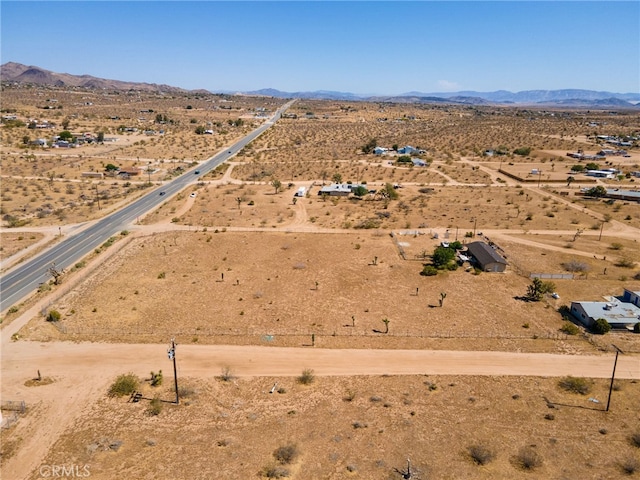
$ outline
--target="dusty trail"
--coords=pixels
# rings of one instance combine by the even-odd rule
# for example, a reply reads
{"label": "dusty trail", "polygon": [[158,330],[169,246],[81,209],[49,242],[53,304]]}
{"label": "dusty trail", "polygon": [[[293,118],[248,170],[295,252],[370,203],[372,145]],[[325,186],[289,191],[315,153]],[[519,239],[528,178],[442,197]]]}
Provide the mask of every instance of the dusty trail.
{"label": "dusty trail", "polygon": [[[167,345],[141,344],[56,343],[16,342],[6,345],[3,350],[2,387],[2,400],[25,400],[34,412],[19,421],[18,427],[24,440],[18,452],[3,465],[2,474],[11,479],[25,478],[37,467],[57,438],[90,408],[95,399],[105,394],[109,384],[117,374],[132,372],[143,378],[151,371],[160,368],[170,371],[170,364],[166,356]],[[304,368],[312,368],[318,376],[361,375],[400,375],[423,374],[553,376],[571,375],[604,378],[610,377],[613,361],[612,355],[590,356],[496,352],[437,351],[421,350],[331,350],[311,348],[286,348],[257,346],[191,345],[177,345],[178,377],[212,378],[219,375],[223,367],[229,366],[237,376],[298,376]],[[640,359],[636,356],[619,356],[616,378],[640,379]],[[34,377],[39,369],[44,377],[54,378],[54,383],[36,388],[24,386],[24,382]]]}
{"label": "dusty trail", "polygon": [[[177,358],[181,376],[218,377],[223,366],[231,366],[236,374],[242,376],[298,376],[303,368],[313,368],[318,375],[324,376],[392,374],[397,375],[424,374],[541,376],[558,376],[571,375],[605,379],[611,375],[612,355],[574,355],[480,351],[334,349],[221,345],[179,345]],[[155,344],[119,344],[59,342],[55,343],[17,342],[7,346],[3,361],[3,383],[20,383],[34,375],[38,369],[51,376],[77,376],[85,383],[91,383],[91,372],[100,371],[103,377],[131,370],[143,376],[166,361],[166,346]],[[637,356],[626,355],[619,358],[617,374],[619,378],[640,379],[640,360]]]}

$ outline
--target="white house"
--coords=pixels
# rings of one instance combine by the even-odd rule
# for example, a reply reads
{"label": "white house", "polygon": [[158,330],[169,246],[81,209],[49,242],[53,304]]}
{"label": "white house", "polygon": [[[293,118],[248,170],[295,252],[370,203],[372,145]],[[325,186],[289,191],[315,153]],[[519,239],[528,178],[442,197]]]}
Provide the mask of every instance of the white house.
{"label": "white house", "polygon": [[592,327],[596,320],[603,318],[610,324],[612,328],[624,328],[631,329],[635,324],[640,322],[640,292],[635,292],[625,289],[621,300],[619,297],[609,302],[601,302],[581,301],[571,302],[570,310],[573,316],[587,327]]}
{"label": "white house", "polygon": [[374,154],[379,155],[385,154],[388,150],[387,148],[377,146],[379,147],[375,147],[373,151]]}

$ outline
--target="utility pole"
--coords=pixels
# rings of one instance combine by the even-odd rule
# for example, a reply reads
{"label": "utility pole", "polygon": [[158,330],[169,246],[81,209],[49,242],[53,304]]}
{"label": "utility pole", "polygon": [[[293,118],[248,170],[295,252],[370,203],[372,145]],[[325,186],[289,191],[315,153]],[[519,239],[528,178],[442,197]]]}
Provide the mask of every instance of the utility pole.
{"label": "utility pole", "polygon": [[624,353],[616,346],[612,344],[612,346],[616,349],[616,353],[611,380],[606,409],[607,413],[609,411],[610,403],[613,387],[618,357],[619,353]]}
{"label": "utility pole", "polygon": [[175,404],[179,404],[178,384],[177,373],[176,363],[175,350],[175,342],[173,337],[171,340],[171,345],[168,351],[168,358],[173,361],[174,376],[175,388],[176,399],[175,400]]}
{"label": "utility pole", "polygon": [[101,209],[99,199],[98,185],[96,184],[94,184],[96,192],[96,199],[98,206],[99,211]]}
{"label": "utility pole", "polygon": [[605,222],[603,221],[602,220],[599,236],[598,241],[600,241],[602,236],[603,228]]}

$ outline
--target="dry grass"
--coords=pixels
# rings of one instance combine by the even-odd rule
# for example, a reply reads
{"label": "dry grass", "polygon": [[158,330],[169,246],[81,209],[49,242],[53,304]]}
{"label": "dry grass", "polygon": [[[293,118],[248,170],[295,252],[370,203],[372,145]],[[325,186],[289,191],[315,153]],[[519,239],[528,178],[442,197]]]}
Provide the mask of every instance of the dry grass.
{"label": "dry grass", "polygon": [[[542,396],[563,404],[590,407],[593,403],[557,389],[555,379],[515,378],[428,377],[441,388],[431,392],[424,383],[425,376],[320,378],[311,386],[299,385],[294,378],[239,379],[235,384],[186,379],[200,389],[198,398],[176,405],[166,404],[157,418],[144,413],[149,403],[129,404],[123,399],[101,398],[55,444],[43,462],[53,464],[68,462],[91,465],[92,478],[105,479],[120,476],[140,477],[141,470],[157,478],[191,476],[225,478],[251,477],[280,465],[273,455],[283,447],[294,444],[298,453],[295,462],[284,466],[294,478],[344,478],[350,465],[363,478],[399,478],[394,469],[405,469],[407,456],[412,460],[412,470],[424,478],[453,478],[506,479],[518,477],[526,467],[542,478],[560,478],[570,470],[572,477],[590,477],[594,473],[615,479],[623,467],[614,459],[631,457],[637,450],[626,440],[638,425],[627,413],[638,409],[639,385],[626,380],[623,391],[616,392],[615,407],[606,416],[589,408],[557,408],[554,422],[543,419],[548,407]],[[492,461],[479,468],[469,459],[468,442],[490,446]],[[123,441],[119,452],[90,453],[86,447],[105,435]],[[609,383],[604,378],[595,383],[593,396],[605,400]],[[267,393],[276,380],[287,388],[287,394],[274,396]],[[351,402],[343,402],[341,393],[350,389],[358,394]],[[370,403],[369,397],[381,394],[390,406]],[[172,399],[171,388],[161,387],[160,398]],[[369,427],[353,429],[354,421]],[[147,385],[143,393],[148,397],[153,390]],[[520,451],[520,445],[537,445]],[[149,447],[148,438],[157,439]],[[598,433],[604,427],[609,435]]]}
{"label": "dry grass", "polygon": [[[498,166],[525,173],[540,167],[551,180],[565,177],[574,160],[564,157],[566,151],[599,149],[586,122],[604,122],[614,132],[640,129],[640,117],[634,113],[563,112],[557,113],[506,108],[370,104],[364,103],[300,101],[289,111],[299,118],[284,119],[198,185],[168,201],[142,223],[185,228],[133,239],[83,283],[51,306],[63,313],[58,327],[36,317],[19,334],[33,340],[82,340],[120,342],[162,342],[174,336],[181,342],[307,346],[311,337],[319,347],[501,350],[543,352],[594,353],[594,346],[579,335],[568,337],[558,332],[563,320],[556,309],[566,301],[620,294],[623,287],[637,289],[632,270],[615,266],[621,256],[636,253],[638,244],[614,234],[615,221],[606,225],[602,243],[585,234],[572,241],[573,232],[600,227],[600,213],[630,226],[640,226],[636,204],[586,202],[560,182],[539,191],[534,182],[495,181]],[[170,386],[140,387],[147,398],[159,395],[148,416],[148,403],[135,404],[104,396],[55,443],[42,464],[91,464],[91,478],[182,476],[232,478],[256,476],[322,478],[395,478],[409,456],[419,476],[434,478],[515,478],[525,468],[544,478],[587,477],[597,471],[612,477],[636,468],[628,459],[636,453],[629,441],[638,431],[637,421],[627,414],[638,410],[638,383],[628,382],[616,394],[616,407],[605,419],[586,399],[561,390],[552,378],[373,377],[321,378],[306,386],[293,379],[258,378],[219,382],[189,379],[182,404],[158,408],[159,400],[174,397]],[[82,171],[102,172],[108,163],[151,170],[151,182],[156,185],[197,164],[258,125],[257,107],[273,111],[283,100],[209,95],[158,97],[72,92],[4,89],[3,104],[25,119],[47,117],[58,126],[36,136],[51,136],[68,116],[74,133],[103,131],[118,142],[62,151],[23,147],[22,136],[37,134],[24,128],[2,128],[3,221],[54,226],[96,218],[144,192],[148,178],[89,180],[81,178]],[[462,269],[427,278],[420,275],[424,258],[443,239],[471,240],[464,235],[475,228],[490,234],[512,265],[506,274],[473,274]],[[579,280],[556,280],[560,301],[521,302],[531,271],[557,272],[574,259],[585,263],[590,271]],[[402,185],[398,200],[386,202],[371,195],[361,200],[318,198],[317,187],[338,174],[345,181],[365,181],[372,190],[388,182]],[[359,148],[373,138],[382,146],[411,145],[424,149],[428,167],[397,167],[394,156],[363,155]],[[604,349],[612,340],[625,351],[639,351],[635,336],[611,334],[590,340]],[[2,258],[27,247],[36,237],[3,233]],[[281,446],[296,445],[296,461],[285,466],[273,464]],[[98,452],[89,447],[104,438],[121,438],[125,449]],[[634,151],[631,159],[615,159],[624,170],[639,170],[640,154]],[[149,135],[117,132],[120,125],[166,132]],[[11,431],[1,452],[6,459],[20,442]],[[313,184],[310,195],[292,204],[294,188]],[[41,110],[43,100],[55,96],[63,110]],[[607,383],[597,380],[590,395],[605,399]],[[505,157],[482,157],[483,150],[504,147]],[[584,408],[560,408],[550,417],[545,396],[556,404]],[[510,153],[518,147],[532,147],[530,155],[521,158]],[[215,135],[195,135],[195,126],[212,127]],[[378,334],[383,317],[389,319],[389,334]],[[276,194],[269,181],[282,180],[284,189]],[[554,235],[532,235],[535,230],[565,231]],[[439,292],[448,294],[444,306],[437,309]],[[166,115],[170,122],[157,125],[155,114]],[[277,380],[279,396],[266,394]],[[636,186],[630,179],[615,185],[627,188]],[[418,228],[424,235],[398,233]],[[221,377],[232,378],[232,364]],[[243,118],[238,128],[228,123]]]}

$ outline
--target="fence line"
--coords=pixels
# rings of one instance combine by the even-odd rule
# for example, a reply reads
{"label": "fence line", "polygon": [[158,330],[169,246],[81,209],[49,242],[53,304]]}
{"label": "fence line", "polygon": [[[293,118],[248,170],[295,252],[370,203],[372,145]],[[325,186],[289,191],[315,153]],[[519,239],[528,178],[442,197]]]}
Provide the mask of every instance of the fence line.
{"label": "fence line", "polygon": [[12,427],[18,421],[19,417],[18,413],[13,412],[10,416],[5,417],[3,415],[1,427],[3,429],[8,429]]}
{"label": "fence line", "polygon": [[431,331],[413,330],[394,331],[392,327],[387,334],[373,329],[361,330],[345,326],[345,330],[341,332],[298,331],[293,330],[273,332],[253,328],[226,330],[202,329],[184,329],[162,330],[140,327],[131,327],[117,330],[100,328],[65,327],[58,329],[63,333],[70,335],[99,336],[120,336],[195,337],[259,337],[265,341],[271,341],[278,337],[294,337],[309,338],[313,335],[318,339],[324,337],[349,338],[354,336],[370,338],[405,338],[428,339],[490,339],[494,340],[525,339],[575,340],[579,338],[570,336],[562,332],[550,332],[534,334],[519,334],[489,333],[481,334],[448,332],[436,333]]}
{"label": "fence line", "polygon": [[393,240],[393,241],[397,248],[403,260],[407,260],[407,258],[403,248],[400,244],[399,240],[394,232],[391,232],[391,236]]}
{"label": "fence line", "polygon": [[529,278],[553,279],[574,279],[574,274],[569,273],[567,274],[563,274],[543,273],[530,273]]}
{"label": "fence line", "polygon": [[3,401],[0,406],[1,409],[4,410],[14,411],[20,413],[24,413],[26,410],[26,405],[25,401]]}

